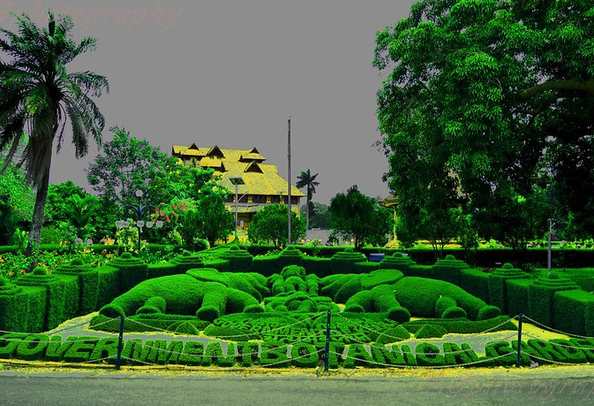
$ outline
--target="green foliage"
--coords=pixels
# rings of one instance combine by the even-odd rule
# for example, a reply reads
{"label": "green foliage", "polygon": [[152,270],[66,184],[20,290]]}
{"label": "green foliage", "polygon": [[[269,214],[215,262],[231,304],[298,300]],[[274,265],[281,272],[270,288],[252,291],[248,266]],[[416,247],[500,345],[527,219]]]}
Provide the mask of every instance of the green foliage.
{"label": "green foliage", "polygon": [[586,329],[587,311],[588,306],[594,302],[594,294],[580,290],[565,290],[555,292],[553,300],[553,322],[557,329],[569,333],[583,336],[587,335]]}
{"label": "green foliage", "polygon": [[555,327],[554,322],[554,300],[555,292],[567,290],[575,290],[580,288],[575,283],[558,273],[553,272],[549,275],[538,278],[534,283],[529,286],[529,315],[543,325],[551,327]]}
{"label": "green foliage", "polygon": [[230,192],[212,181],[205,184],[200,190],[199,195],[193,210],[188,210],[185,215],[182,221],[182,229],[187,241],[191,241],[196,237],[207,239],[211,247],[214,247],[215,241],[226,238],[234,230],[234,220],[233,213],[227,210],[225,206],[225,199]]}
{"label": "green foliage", "polygon": [[409,339],[411,334],[401,325],[398,326],[387,330],[381,333],[376,339],[376,343],[383,344],[387,344]]}
{"label": "green foliage", "polygon": [[[11,243],[11,238],[19,227],[24,228],[26,222],[32,217],[34,198],[32,190],[26,181],[23,173],[13,165],[9,164],[7,168],[0,176],[0,245],[5,245]],[[4,165],[2,157],[0,154],[0,167]]]}
{"label": "green foliage", "polygon": [[[440,366],[445,364],[445,358],[438,347],[436,345],[429,343],[425,342],[417,345],[415,350],[418,366]],[[440,334],[436,331],[432,331],[429,336],[425,336],[422,338],[432,338],[431,334]],[[422,331],[427,330],[431,326],[426,326],[419,331],[418,334],[421,334]],[[435,337],[442,337],[440,336],[432,336]]]}
{"label": "green foliage", "polygon": [[[130,135],[125,129],[112,126],[113,140],[102,144],[101,151],[90,165],[87,172],[87,178],[93,189],[103,199],[110,202],[124,202],[130,204],[135,204],[134,192],[139,189],[146,190],[145,179],[152,179],[156,172],[163,171],[169,159],[166,154],[162,153],[159,148],[151,145],[145,140],[140,140]],[[147,194],[146,199],[152,199],[151,194]]]}
{"label": "green foliage", "polygon": [[[248,230],[248,236],[250,240],[257,243],[262,242],[272,242],[275,248],[286,245],[288,236],[287,234],[288,226],[288,206],[281,204],[275,203],[266,205],[254,215]],[[293,240],[297,240],[305,236],[305,224],[302,218],[298,217],[295,212],[291,212],[291,235]]]}
{"label": "green foliage", "polygon": [[460,285],[460,271],[469,267],[465,262],[460,260],[456,260],[453,255],[448,255],[445,259],[439,260],[434,264],[431,270],[431,276],[436,279],[440,279],[454,284],[456,285]]}
{"label": "green foliage", "polygon": [[507,305],[508,301],[508,284],[510,280],[521,279],[530,279],[529,275],[519,269],[515,269],[511,264],[507,263],[503,265],[503,267],[497,269],[489,275],[489,283],[488,281],[490,303],[495,306],[499,307],[504,313],[515,314],[510,312]]}
{"label": "green foliage", "polygon": [[393,286],[396,297],[402,306],[409,310],[412,315],[424,317],[436,317],[435,310],[435,305],[440,297],[447,296],[456,301],[457,305],[466,311],[470,319],[475,320],[478,318],[480,310],[488,305],[485,302],[475,297],[456,286],[447,282],[414,277],[404,277]]}
{"label": "green foliage", "polygon": [[387,236],[392,230],[393,216],[391,211],[379,205],[376,199],[371,198],[359,192],[356,185],[348,189],[346,194],[340,193],[332,198],[328,212],[328,219],[329,227],[335,234],[347,239],[354,239],[355,243],[355,247],[359,248],[366,244],[370,243],[374,245],[384,245],[387,240]]}
{"label": "green foliage", "polygon": [[526,239],[543,235],[551,202],[543,199],[548,184],[555,192],[553,198],[569,211],[588,221],[587,227],[591,228],[590,199],[581,197],[580,192],[592,189],[592,141],[586,134],[591,134],[594,84],[592,65],[594,55],[586,45],[593,34],[590,1],[560,2],[520,1],[496,2],[426,0],[413,5],[409,17],[377,33],[374,65],[387,77],[378,95],[378,121],[390,167],[387,176],[390,187],[398,196],[399,214],[405,218],[432,213],[430,202],[444,200],[441,213],[461,203],[465,214],[473,213],[472,222],[480,226],[481,237],[498,236],[517,249]]}
{"label": "green foliage", "polygon": [[426,338],[440,338],[447,333],[446,329],[438,325],[430,324],[425,324],[420,327],[415,333],[415,338],[419,339]]}
{"label": "green foliage", "polygon": [[337,273],[353,273],[355,269],[355,263],[365,261],[367,260],[365,256],[359,252],[355,252],[351,250],[351,251],[338,252],[332,256],[331,261],[331,271],[336,274]]}

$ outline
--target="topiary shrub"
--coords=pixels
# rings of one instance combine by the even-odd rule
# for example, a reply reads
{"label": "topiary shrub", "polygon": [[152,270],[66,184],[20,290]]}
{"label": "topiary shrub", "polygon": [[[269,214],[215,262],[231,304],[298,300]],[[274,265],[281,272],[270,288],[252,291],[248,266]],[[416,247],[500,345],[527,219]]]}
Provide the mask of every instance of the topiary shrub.
{"label": "topiary shrub", "polygon": [[397,306],[390,309],[389,310],[387,314],[387,318],[390,320],[393,320],[399,323],[403,323],[409,321],[411,317],[411,315],[409,311],[405,308],[401,306]]}
{"label": "topiary shrub", "polygon": [[557,328],[554,324],[554,298],[555,292],[570,290],[578,290],[579,286],[574,282],[568,278],[558,273],[551,273],[550,275],[540,277],[529,286],[529,313],[531,318],[546,326]]}
{"label": "topiary shrub", "polygon": [[431,277],[437,279],[443,280],[454,284],[458,286],[460,285],[460,271],[470,267],[465,262],[460,260],[456,260],[453,255],[447,255],[445,259],[439,260],[432,266],[431,271]]}
{"label": "topiary shrub", "polygon": [[118,292],[123,293],[129,290],[141,282],[146,280],[148,277],[148,265],[144,263],[139,259],[133,257],[129,252],[125,252],[121,256],[110,261],[109,265],[119,270],[120,276],[119,280],[120,284]]}
{"label": "topiary shrub", "polygon": [[231,249],[221,255],[221,258],[229,261],[229,271],[236,272],[248,272],[252,271],[253,263],[253,259],[252,255],[245,250],[243,250],[238,247],[234,245],[231,248]]}
{"label": "topiary shrub", "polygon": [[35,275],[47,275],[48,273],[48,269],[42,266],[38,266],[36,267],[35,267],[32,273]]}
{"label": "topiary shrub", "polygon": [[450,307],[443,312],[441,317],[445,319],[450,319],[467,318],[467,314],[465,310],[459,307]]}
{"label": "topiary shrub", "polygon": [[376,343],[383,344],[387,344],[409,339],[411,334],[401,325],[398,326],[389,329],[380,334],[376,339]]}
{"label": "topiary shrub", "polygon": [[355,252],[351,249],[343,252],[338,252],[332,256],[330,265],[332,273],[352,273],[356,270],[354,264],[357,262],[363,262],[368,261],[364,254]]}
{"label": "topiary shrub", "polygon": [[292,245],[289,245],[280,253],[277,259],[277,265],[281,270],[288,266],[295,265],[302,265],[302,261],[304,256],[302,252]]}
{"label": "topiary shrub", "polygon": [[530,276],[521,270],[514,268],[510,263],[505,263],[502,267],[497,269],[489,275],[488,283],[489,291],[490,303],[495,306],[500,308],[505,313],[510,313],[507,305],[508,303],[508,285],[510,280],[521,279],[530,279]]}
{"label": "topiary shrub", "polygon": [[438,347],[436,345],[429,343],[425,342],[417,345],[415,348],[417,363],[420,366],[440,366],[445,365],[445,358]]}
{"label": "topiary shrub", "polygon": [[497,317],[501,315],[501,313],[500,309],[494,306],[486,306],[482,308],[481,308],[478,315],[477,320],[486,320],[491,319]]}
{"label": "topiary shrub", "polygon": [[380,263],[380,269],[395,269],[401,271],[405,275],[409,276],[411,268],[417,266],[417,263],[407,256],[407,257],[403,256],[401,253],[397,252],[390,256],[384,258]]}
{"label": "topiary shrub", "polygon": [[430,324],[426,324],[419,328],[415,334],[415,338],[417,339],[436,338],[440,338],[447,333],[446,329],[438,325]]}

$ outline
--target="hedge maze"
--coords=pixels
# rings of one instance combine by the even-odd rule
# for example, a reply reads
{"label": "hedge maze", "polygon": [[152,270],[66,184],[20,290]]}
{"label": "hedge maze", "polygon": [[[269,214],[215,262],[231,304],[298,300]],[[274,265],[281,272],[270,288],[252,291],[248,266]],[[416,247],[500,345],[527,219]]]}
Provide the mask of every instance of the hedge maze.
{"label": "hedge maze", "polygon": [[450,256],[432,266],[423,266],[397,253],[378,263],[368,262],[364,255],[351,251],[338,252],[331,258],[308,257],[292,246],[275,256],[252,257],[247,251],[232,246],[215,257],[185,252],[167,264],[147,265],[126,253],[102,267],[90,267],[77,260],[48,274],[42,267],[12,283],[0,278],[0,359],[42,360],[93,363],[114,363],[118,348],[117,337],[99,338],[92,335],[65,337],[43,333],[74,317],[100,311],[91,321],[91,329],[113,332],[119,331],[122,317],[124,333],[165,332],[178,334],[156,339],[125,338],[121,355],[122,365],[175,364],[199,366],[221,366],[316,367],[330,336],[329,367],[400,367],[488,366],[513,365],[517,362],[518,340],[492,341],[479,350],[464,342],[450,342],[445,335],[452,333],[476,334],[488,331],[518,331],[510,317],[520,313],[535,323],[573,335],[571,339],[543,341],[526,335],[520,346],[521,365],[529,365],[531,360],[547,363],[586,363],[594,358],[594,295],[581,289],[569,279],[558,273],[535,279],[508,264],[490,273],[481,272]]}

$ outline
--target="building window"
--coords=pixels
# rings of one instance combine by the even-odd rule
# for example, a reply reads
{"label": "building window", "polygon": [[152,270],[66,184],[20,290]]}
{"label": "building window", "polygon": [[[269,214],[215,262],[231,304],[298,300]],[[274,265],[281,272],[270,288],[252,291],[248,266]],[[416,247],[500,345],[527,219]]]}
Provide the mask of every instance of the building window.
{"label": "building window", "polygon": [[264,195],[253,195],[252,199],[253,203],[266,203],[266,196]]}

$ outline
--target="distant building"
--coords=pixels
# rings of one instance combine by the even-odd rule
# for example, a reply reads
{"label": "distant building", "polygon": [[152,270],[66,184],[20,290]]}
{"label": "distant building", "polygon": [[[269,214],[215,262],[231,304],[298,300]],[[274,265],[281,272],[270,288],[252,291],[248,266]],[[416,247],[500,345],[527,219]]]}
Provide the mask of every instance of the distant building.
{"label": "distant building", "polygon": [[[276,165],[263,163],[266,159],[255,147],[250,149],[228,149],[216,147],[199,147],[194,144],[188,145],[172,145],[172,156],[177,156],[184,165],[196,167],[213,168],[216,174],[222,175],[219,184],[232,191],[227,200],[227,209],[235,211],[235,186],[230,179],[235,178],[241,178],[245,184],[238,185],[238,220],[240,224],[239,229],[247,229],[255,213],[267,204],[276,203],[288,204],[287,187],[287,180],[279,175]],[[299,215],[300,197],[306,197],[304,193],[292,185],[291,190],[291,199],[292,209]]]}

